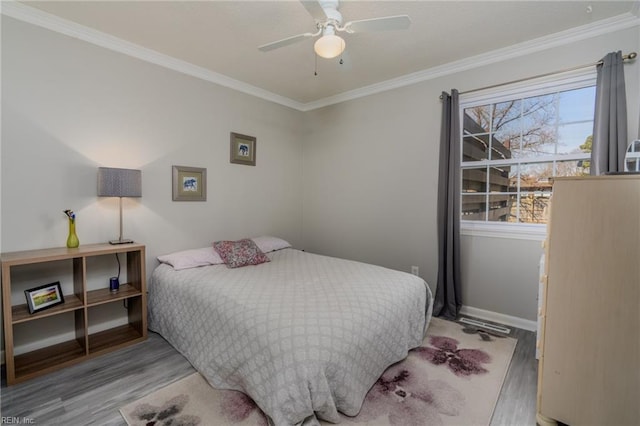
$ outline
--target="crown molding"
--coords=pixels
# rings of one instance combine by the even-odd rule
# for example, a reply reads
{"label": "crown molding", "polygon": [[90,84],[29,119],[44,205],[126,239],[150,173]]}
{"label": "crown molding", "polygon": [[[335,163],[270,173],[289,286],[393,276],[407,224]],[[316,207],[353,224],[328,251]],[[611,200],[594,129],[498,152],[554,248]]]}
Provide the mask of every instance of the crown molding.
{"label": "crown molding", "polygon": [[303,112],[403,87],[447,75],[472,69],[587,39],[604,34],[640,25],[640,1],[635,2],[630,12],[610,18],[485,53],[413,73],[318,100],[305,103],[299,102],[249,84],[172,57],[113,36],[61,18],[12,0],[0,0],[0,9],[1,14],[75,38],[188,75]]}
{"label": "crown molding", "polygon": [[413,73],[393,79],[345,92],[340,94],[304,104],[304,110],[308,111],[378,93],[410,85],[448,75],[515,58],[557,47],[609,33],[633,27],[640,26],[640,18],[630,12],[617,16],[585,25],[549,35],[485,53]]}
{"label": "crown molding", "polygon": [[298,110],[302,110],[304,105],[296,101],[249,84],[158,52],[110,35],[25,5],[12,0],[0,0],[0,13],[7,16],[68,36],[139,59],[194,77],[226,87],[269,101]]}

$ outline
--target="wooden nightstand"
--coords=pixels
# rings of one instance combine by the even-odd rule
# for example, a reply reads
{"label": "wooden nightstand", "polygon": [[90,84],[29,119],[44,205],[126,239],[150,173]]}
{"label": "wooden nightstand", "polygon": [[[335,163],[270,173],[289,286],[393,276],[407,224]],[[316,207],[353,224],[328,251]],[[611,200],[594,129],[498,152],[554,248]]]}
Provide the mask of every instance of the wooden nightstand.
{"label": "wooden nightstand", "polygon": [[[135,243],[122,245],[99,244],[85,245],[72,249],[66,247],[3,253],[0,257],[2,272],[3,316],[7,380],[8,386],[144,340],[147,336],[146,279],[145,266],[145,245]],[[73,292],[63,291],[65,303],[30,314],[26,304],[12,304],[12,278],[15,292],[49,282],[30,282],[29,277],[46,275],[47,271],[65,270],[69,271],[69,281],[73,282]],[[28,334],[30,329],[36,331],[55,316],[68,316],[71,324],[70,329],[56,330],[51,333],[76,334],[74,339],[38,348],[19,355],[14,355],[14,342],[21,334]],[[100,283],[104,282],[104,287],[89,289],[88,278],[93,274],[105,273],[96,266],[97,272],[91,268],[98,264],[99,256],[113,256],[117,253],[126,255],[121,256],[126,273],[126,283],[121,283],[118,292],[110,292],[108,279],[99,279]],[[127,324],[114,326],[97,332],[89,332],[95,314],[103,304],[124,303],[127,310]],[[56,275],[54,271],[51,281],[55,281]]]}

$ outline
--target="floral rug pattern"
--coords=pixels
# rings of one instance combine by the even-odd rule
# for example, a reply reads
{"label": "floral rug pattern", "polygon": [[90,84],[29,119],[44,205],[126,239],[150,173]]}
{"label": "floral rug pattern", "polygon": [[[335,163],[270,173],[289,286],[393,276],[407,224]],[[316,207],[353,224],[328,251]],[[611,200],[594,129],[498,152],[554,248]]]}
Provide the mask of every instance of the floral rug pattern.
{"label": "floral rug pattern", "polygon": [[430,380],[427,375],[419,373],[418,369],[413,365],[416,361],[411,358],[388,368],[383,375],[374,385],[365,398],[360,414],[351,420],[356,423],[366,423],[374,421],[385,421],[389,424],[396,425],[416,426],[421,425],[437,425],[442,424],[441,416],[456,416],[464,406],[464,396],[444,381],[438,380]]}
{"label": "floral rug pattern", "polygon": [[162,406],[155,406],[145,403],[138,405],[132,413],[132,417],[141,423],[147,426],[170,426],[195,426],[201,424],[200,417],[181,413],[189,400],[189,396],[184,394],[180,394],[165,402]]}
{"label": "floral rug pattern", "polygon": [[[470,329],[465,325],[433,318],[423,345],[410,351],[407,358],[389,367],[371,388],[364,401],[360,413],[354,417],[342,416],[342,424],[363,425],[406,425],[489,424],[516,343],[515,339]],[[129,425],[162,426],[188,426],[202,424],[245,426],[268,426],[268,420],[253,400],[241,392],[217,390],[210,387],[198,373],[180,381],[185,382],[183,393],[169,390],[173,384],[122,409],[123,416]],[[186,383],[189,379],[198,383]],[[163,391],[164,395],[153,396]]]}
{"label": "floral rug pattern", "polygon": [[491,361],[491,357],[486,352],[476,349],[468,349],[458,348],[459,342],[453,338],[442,336],[430,336],[429,339],[430,346],[416,348],[412,351],[420,358],[428,361],[434,365],[446,365],[452,372],[458,376],[469,376],[475,374],[483,374],[488,372],[482,365]]}

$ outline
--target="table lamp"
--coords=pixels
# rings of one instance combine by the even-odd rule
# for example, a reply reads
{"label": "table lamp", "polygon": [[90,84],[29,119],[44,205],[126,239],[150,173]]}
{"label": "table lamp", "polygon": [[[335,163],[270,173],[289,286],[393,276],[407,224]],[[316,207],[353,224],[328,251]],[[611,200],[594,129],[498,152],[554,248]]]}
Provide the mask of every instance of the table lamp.
{"label": "table lamp", "polygon": [[141,197],[141,170],[100,167],[98,170],[98,197],[119,197],[120,223],[120,232],[118,240],[109,240],[109,244],[120,244],[133,243],[132,239],[124,239],[122,235],[123,226],[122,213],[122,197]]}

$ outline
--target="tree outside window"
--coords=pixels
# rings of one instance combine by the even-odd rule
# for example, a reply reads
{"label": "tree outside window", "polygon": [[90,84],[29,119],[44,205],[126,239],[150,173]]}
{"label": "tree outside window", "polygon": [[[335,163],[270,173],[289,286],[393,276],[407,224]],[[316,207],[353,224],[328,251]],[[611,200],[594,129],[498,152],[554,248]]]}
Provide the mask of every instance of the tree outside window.
{"label": "tree outside window", "polygon": [[553,178],[559,176],[577,176],[589,174],[589,158],[595,99],[595,86],[582,88],[465,107],[463,111],[462,164],[462,220],[522,223],[546,223]]}

